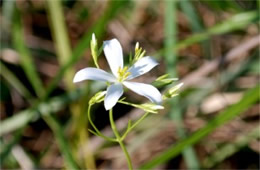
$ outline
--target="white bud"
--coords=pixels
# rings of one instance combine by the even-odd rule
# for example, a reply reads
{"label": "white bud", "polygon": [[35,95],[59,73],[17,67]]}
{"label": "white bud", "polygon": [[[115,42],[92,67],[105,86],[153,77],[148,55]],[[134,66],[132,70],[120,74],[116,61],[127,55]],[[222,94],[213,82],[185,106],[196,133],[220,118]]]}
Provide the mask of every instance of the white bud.
{"label": "white bud", "polygon": [[135,50],[136,52],[139,48],[139,42],[137,42],[135,46]]}
{"label": "white bud", "polygon": [[96,38],[94,33],[92,33],[92,40],[93,44],[96,44],[97,43]]}

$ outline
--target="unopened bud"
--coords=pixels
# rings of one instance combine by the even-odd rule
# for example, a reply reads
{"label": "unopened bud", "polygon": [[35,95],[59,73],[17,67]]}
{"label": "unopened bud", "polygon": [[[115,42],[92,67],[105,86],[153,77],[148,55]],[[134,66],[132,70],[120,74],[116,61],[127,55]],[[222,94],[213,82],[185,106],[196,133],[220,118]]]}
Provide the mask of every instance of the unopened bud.
{"label": "unopened bud", "polygon": [[163,99],[168,99],[173,97],[179,94],[177,93],[178,91],[181,87],[182,85],[183,87],[183,83],[181,83],[171,88],[163,95]]}
{"label": "unopened bud", "polygon": [[99,68],[98,61],[97,63],[98,57],[98,45],[97,40],[94,33],[92,35],[91,43],[90,41],[91,52],[94,62],[97,68]]}
{"label": "unopened bud", "polygon": [[157,113],[159,112],[157,111],[165,108],[163,106],[152,103],[144,103],[146,104],[141,104],[139,108],[140,108],[147,112],[154,113],[156,114]]}
{"label": "unopened bud", "polygon": [[156,79],[153,84],[157,87],[160,87],[165,86],[169,84],[173,83],[173,82],[178,80],[178,78],[168,78],[169,76],[169,74],[165,74],[161,76]]}
{"label": "unopened bud", "polygon": [[90,99],[89,103],[92,104],[99,103],[103,101],[105,97],[106,93],[106,91],[101,91],[97,93]]}
{"label": "unopened bud", "polygon": [[135,46],[135,53],[139,48],[139,42],[137,42]]}

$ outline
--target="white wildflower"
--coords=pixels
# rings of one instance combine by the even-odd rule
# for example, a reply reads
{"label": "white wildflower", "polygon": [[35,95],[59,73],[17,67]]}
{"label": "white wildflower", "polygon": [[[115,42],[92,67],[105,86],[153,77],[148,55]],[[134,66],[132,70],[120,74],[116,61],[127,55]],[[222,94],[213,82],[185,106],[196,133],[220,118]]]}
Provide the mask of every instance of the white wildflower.
{"label": "white wildflower", "polygon": [[105,108],[107,110],[111,109],[118,101],[121,96],[122,96],[123,92],[123,85],[125,86],[134,92],[147,98],[153,103],[160,104],[162,100],[162,96],[158,89],[151,85],[142,83],[128,81],[135,78],[148,72],[158,64],[152,57],[146,56],[141,58],[133,64],[130,68],[124,67],[123,60],[123,54],[121,46],[117,39],[113,39],[108,41],[104,41],[104,52],[109,65],[112,72],[112,74],[100,69],[91,67],[83,69],[77,72],[74,78],[73,82],[79,82],[85,80],[97,80],[111,83],[107,88],[107,90],[104,102]]}

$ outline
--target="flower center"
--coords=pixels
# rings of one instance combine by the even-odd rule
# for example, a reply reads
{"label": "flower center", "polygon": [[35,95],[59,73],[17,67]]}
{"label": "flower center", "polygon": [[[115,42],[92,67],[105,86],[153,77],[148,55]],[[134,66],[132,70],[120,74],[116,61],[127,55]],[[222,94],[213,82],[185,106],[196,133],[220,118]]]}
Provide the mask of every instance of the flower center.
{"label": "flower center", "polygon": [[123,82],[131,73],[127,71],[128,69],[128,67],[126,66],[123,68],[119,67],[118,72],[118,80],[119,82]]}

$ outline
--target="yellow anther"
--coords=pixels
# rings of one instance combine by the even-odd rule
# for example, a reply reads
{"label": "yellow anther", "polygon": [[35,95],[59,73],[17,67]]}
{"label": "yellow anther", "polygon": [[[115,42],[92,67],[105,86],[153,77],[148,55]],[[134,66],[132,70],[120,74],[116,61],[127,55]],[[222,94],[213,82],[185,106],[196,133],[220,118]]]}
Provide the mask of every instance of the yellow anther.
{"label": "yellow anther", "polygon": [[127,71],[128,67],[127,66],[123,68],[122,72],[125,73]]}
{"label": "yellow anther", "polygon": [[132,73],[128,72],[125,74],[125,78],[126,78]]}
{"label": "yellow anther", "polygon": [[119,67],[118,72],[118,81],[121,82],[125,80],[130,74],[130,72],[127,72],[128,68],[127,66],[122,69],[121,67]]}

